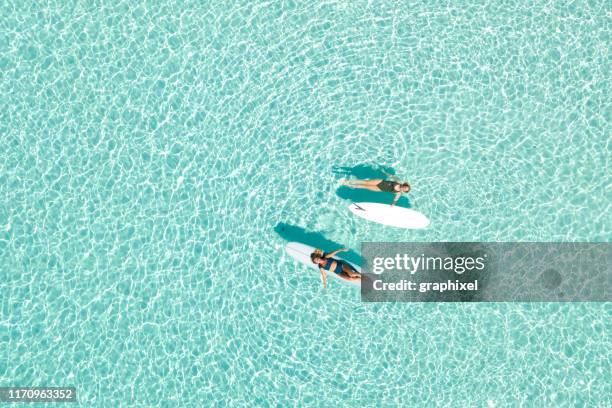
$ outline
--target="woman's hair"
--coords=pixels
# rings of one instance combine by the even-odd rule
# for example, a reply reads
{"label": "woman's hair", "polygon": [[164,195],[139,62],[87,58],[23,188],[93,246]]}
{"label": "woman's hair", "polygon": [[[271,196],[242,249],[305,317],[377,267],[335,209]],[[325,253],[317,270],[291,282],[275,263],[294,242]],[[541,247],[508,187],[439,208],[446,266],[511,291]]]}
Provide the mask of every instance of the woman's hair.
{"label": "woman's hair", "polygon": [[401,184],[402,189],[403,188],[407,188],[408,189],[408,193],[411,189],[411,185],[410,187],[409,183],[405,182]]}
{"label": "woman's hair", "polygon": [[320,249],[315,249],[310,255],[311,262],[314,263],[315,263],[315,258],[321,258],[324,256],[324,252]]}

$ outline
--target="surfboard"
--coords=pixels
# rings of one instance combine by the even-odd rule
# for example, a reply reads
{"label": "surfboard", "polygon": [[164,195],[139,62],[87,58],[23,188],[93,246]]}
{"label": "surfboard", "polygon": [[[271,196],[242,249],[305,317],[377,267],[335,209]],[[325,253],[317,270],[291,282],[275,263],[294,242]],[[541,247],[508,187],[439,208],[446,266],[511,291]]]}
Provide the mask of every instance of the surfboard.
{"label": "surfboard", "polygon": [[417,211],[402,207],[389,205],[380,203],[360,202],[351,204],[349,208],[353,214],[370,221],[382,224],[401,228],[418,229],[427,227],[430,223],[429,219],[423,214]]}
{"label": "surfboard", "polygon": [[[288,254],[297,261],[304,264],[310,268],[316,270],[319,274],[319,268],[317,265],[313,264],[310,258],[310,254],[317,248],[300,243],[296,242],[291,242],[287,244],[285,249]],[[360,281],[349,281],[344,279],[340,277],[334,273],[327,273],[328,280],[331,276],[331,278],[349,285],[357,287],[360,287]],[[351,265],[359,272],[361,272],[360,268],[352,264]],[[336,257],[342,259],[339,255]]]}

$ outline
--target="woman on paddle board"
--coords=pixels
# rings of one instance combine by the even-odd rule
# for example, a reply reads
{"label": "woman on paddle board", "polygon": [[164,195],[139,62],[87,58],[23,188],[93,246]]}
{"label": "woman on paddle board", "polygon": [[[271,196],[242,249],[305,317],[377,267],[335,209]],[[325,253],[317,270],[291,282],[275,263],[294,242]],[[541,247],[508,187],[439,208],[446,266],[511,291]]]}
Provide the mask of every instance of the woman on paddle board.
{"label": "woman on paddle board", "polygon": [[348,262],[333,257],[341,252],[348,252],[347,248],[342,248],[329,253],[324,253],[322,250],[318,249],[311,253],[310,257],[312,262],[318,266],[321,273],[324,287],[327,288],[327,277],[326,273],[334,273],[343,279],[351,281],[361,281],[361,274],[354,269]]}
{"label": "woman on paddle board", "polygon": [[363,180],[342,180],[342,184],[352,188],[359,188],[377,192],[386,192],[395,193],[395,196],[391,206],[395,205],[401,196],[401,194],[410,192],[411,186],[406,182],[401,182],[395,177],[385,172],[385,174],[394,180],[377,179]]}

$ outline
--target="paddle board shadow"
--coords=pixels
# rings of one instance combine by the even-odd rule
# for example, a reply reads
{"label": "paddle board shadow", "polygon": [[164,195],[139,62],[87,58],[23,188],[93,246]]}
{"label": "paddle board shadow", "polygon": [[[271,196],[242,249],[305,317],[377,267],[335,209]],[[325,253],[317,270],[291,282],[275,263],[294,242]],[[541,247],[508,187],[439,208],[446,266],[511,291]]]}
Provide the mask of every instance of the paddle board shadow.
{"label": "paddle board shadow", "polygon": [[[341,198],[353,202],[371,202],[376,203],[391,204],[395,196],[393,193],[381,192],[376,192],[364,189],[356,189],[345,186],[340,186],[336,191],[336,195]],[[411,204],[408,198],[404,195],[402,195],[396,205],[400,207],[410,208]]]}
{"label": "paddle board shadow", "polygon": [[387,178],[388,177],[385,172],[392,175],[397,174],[393,168],[385,166],[378,166],[366,164],[360,164],[355,166],[333,166],[332,170],[335,175],[346,178],[367,179]]}
{"label": "paddle board shadow", "polygon": [[[321,249],[328,252],[344,247],[345,246],[327,238],[320,232],[308,231],[301,227],[284,223],[280,223],[275,226],[274,231],[283,239],[290,242],[298,242]],[[362,265],[362,259],[360,255],[353,250],[349,249],[349,251],[339,254],[342,258],[356,265]]]}

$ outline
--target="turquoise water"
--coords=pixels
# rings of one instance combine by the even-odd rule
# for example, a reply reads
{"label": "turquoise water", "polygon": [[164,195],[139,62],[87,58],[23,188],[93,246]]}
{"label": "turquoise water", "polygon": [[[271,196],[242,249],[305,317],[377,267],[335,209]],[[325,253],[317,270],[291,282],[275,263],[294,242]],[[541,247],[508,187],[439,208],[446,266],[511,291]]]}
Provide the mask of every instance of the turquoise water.
{"label": "turquoise water", "polygon": [[[605,2],[459,2],[229,2],[220,6],[202,3],[50,2],[38,5],[10,2],[0,7],[0,385],[76,385],[80,406],[419,406],[494,407],[517,406],[610,406],[611,304],[362,304],[356,291],[334,284],[324,292],[316,276],[284,255],[285,238],[299,236],[346,245],[358,253],[361,241],[605,241],[611,240],[609,4]],[[417,231],[392,229],[353,218],[336,191],[340,165],[357,169],[384,164],[411,182],[410,205],[432,219],[429,229]]]}

